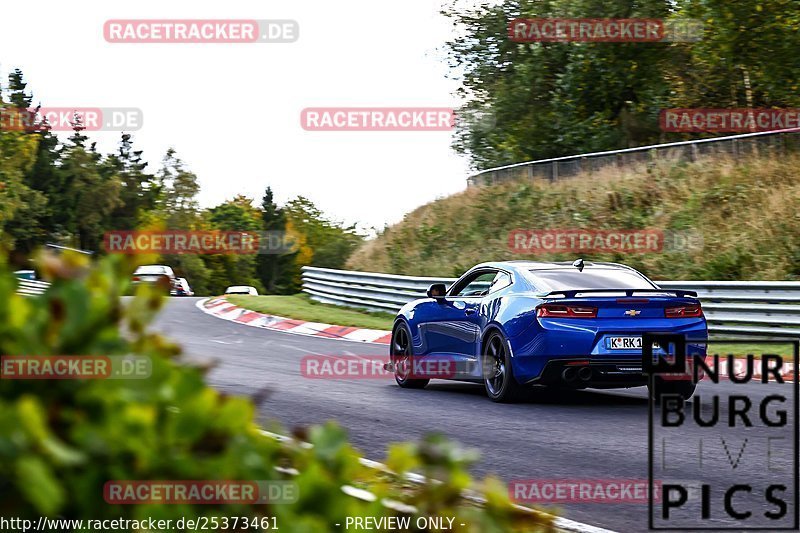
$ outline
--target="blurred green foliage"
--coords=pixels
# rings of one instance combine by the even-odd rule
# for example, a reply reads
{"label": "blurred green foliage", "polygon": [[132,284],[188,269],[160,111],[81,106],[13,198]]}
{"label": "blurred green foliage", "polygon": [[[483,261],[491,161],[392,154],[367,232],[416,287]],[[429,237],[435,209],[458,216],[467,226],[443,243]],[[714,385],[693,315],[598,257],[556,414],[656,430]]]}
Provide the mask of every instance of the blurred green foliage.
{"label": "blurred green foliage", "polygon": [[[467,524],[465,531],[552,531],[548,516],[520,512],[509,503],[507,490],[493,479],[484,484],[488,503],[482,508],[460,497],[461,490],[473,484],[466,470],[476,456],[437,436],[419,443],[394,446],[389,453],[389,464],[398,474],[388,474],[362,466],[344,431],[334,423],[299,431],[297,437],[312,444],[306,447],[294,439],[280,441],[263,435],[254,422],[255,406],[248,399],[229,396],[204,385],[204,370],[178,363],[180,348],[147,328],[163,303],[162,297],[143,287],[134,297],[123,299],[132,266],[122,257],[110,257],[90,266],[84,257],[66,254],[60,258],[42,255],[37,266],[53,283],[44,296],[26,297],[16,294],[16,279],[4,271],[0,276],[0,355],[140,355],[152,359],[152,376],[147,379],[117,380],[0,380],[0,516],[31,517],[165,519],[227,516],[276,517],[280,531],[335,531],[347,516],[380,516],[406,513],[449,516]],[[293,504],[113,505],[104,502],[103,487],[108,480],[283,480],[297,482],[300,500]],[[438,483],[406,484],[400,476],[411,468],[436,478]],[[347,494],[342,486],[369,490],[376,498],[360,499]]]}

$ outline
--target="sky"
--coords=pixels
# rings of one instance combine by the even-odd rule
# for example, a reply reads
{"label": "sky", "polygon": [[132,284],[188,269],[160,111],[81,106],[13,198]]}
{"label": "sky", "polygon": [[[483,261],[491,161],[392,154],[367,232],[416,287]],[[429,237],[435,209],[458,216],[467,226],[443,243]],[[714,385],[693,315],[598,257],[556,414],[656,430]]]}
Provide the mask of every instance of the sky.
{"label": "sky", "polygon": [[[169,146],[197,174],[201,188],[200,205],[207,208],[242,193],[260,202],[265,186],[271,186],[280,204],[300,194],[309,198],[331,218],[368,227],[394,223],[419,205],[464,189],[469,171],[467,158],[452,152],[449,131],[363,132],[304,131],[300,123],[301,110],[310,107],[457,107],[456,80],[448,79],[443,46],[453,32],[451,21],[440,15],[441,0],[405,0],[399,4],[369,0],[272,0],[266,3],[249,0],[202,1],[172,0],[126,2],[103,0],[35,0],[4,5],[4,20],[27,22],[5,25],[0,33],[0,69],[5,87],[9,70],[21,68],[37,103],[51,107],[131,107],[141,109],[144,125],[134,133],[134,142],[155,171]],[[110,19],[187,19],[291,19],[299,23],[299,39],[292,43],[190,44],[109,43],[103,38],[103,24]],[[120,132],[92,132],[90,138],[104,154],[116,149]]]}

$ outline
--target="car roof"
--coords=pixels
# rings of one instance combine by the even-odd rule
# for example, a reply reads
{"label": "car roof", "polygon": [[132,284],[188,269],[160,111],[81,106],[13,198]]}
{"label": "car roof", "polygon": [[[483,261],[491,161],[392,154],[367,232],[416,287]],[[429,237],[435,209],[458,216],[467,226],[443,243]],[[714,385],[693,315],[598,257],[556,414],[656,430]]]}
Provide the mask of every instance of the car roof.
{"label": "car roof", "polygon": [[171,267],[164,265],[141,265],[137,267],[134,273],[147,272],[155,272],[159,271],[164,272],[170,272],[174,273]]}
{"label": "car roof", "polygon": [[[512,261],[498,261],[481,263],[469,269],[468,273],[485,268],[503,270],[515,274],[515,281],[532,290],[537,288],[532,284],[532,277],[536,278],[536,271],[545,271],[560,270],[567,271],[576,269],[573,261],[550,261],[510,260]],[[634,268],[619,263],[583,261],[584,271],[599,270],[614,270],[631,272],[643,278],[652,284],[654,283]]]}
{"label": "car roof", "polygon": [[[522,260],[514,260],[510,261],[485,262],[477,265],[470,270],[482,268],[489,268],[516,271],[547,270],[566,269],[575,269],[573,261],[551,262],[541,262]],[[601,268],[608,269],[629,270],[636,271],[632,268],[618,263],[608,262],[600,262],[584,261],[584,268]]]}

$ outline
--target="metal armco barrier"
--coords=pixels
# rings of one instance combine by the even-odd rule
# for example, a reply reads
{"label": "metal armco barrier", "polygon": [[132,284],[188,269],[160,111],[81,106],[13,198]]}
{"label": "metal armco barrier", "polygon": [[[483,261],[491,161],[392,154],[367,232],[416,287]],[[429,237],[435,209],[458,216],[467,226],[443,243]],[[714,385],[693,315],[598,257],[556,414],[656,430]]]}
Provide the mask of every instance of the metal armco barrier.
{"label": "metal armco barrier", "polygon": [[[683,289],[696,291],[701,300],[711,333],[715,336],[800,337],[800,282],[780,281],[656,281],[660,287],[666,289]],[[456,278],[416,277],[309,267],[303,267],[303,291],[319,302],[362,308],[375,311],[395,312],[407,302],[424,297],[427,289],[432,283],[440,282],[450,285]]]}
{"label": "metal armco barrier", "polygon": [[17,292],[22,295],[30,296],[43,294],[50,284],[48,282],[35,280],[19,279],[18,282],[18,288]]}
{"label": "metal armco barrier", "polygon": [[515,180],[539,180],[553,181],[574,176],[583,173],[588,173],[608,167],[625,167],[650,164],[658,160],[681,161],[696,161],[701,157],[725,155],[737,159],[757,154],[776,156],[800,151],[800,129],[779,130],[644,146],[632,148],[545,159],[508,165],[492,168],[476,173],[467,179],[468,187],[480,185],[490,185]]}

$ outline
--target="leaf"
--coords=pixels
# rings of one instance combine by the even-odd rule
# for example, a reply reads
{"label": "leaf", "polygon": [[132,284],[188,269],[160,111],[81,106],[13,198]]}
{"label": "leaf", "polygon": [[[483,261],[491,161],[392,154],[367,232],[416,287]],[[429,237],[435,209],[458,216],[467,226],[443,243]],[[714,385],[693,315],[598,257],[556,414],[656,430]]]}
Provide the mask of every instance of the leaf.
{"label": "leaf", "polygon": [[65,501],[65,492],[49,465],[38,457],[29,455],[22,458],[17,462],[16,469],[17,478],[16,482],[19,489],[25,497],[29,501],[43,514],[48,515],[56,514],[62,507]]}

